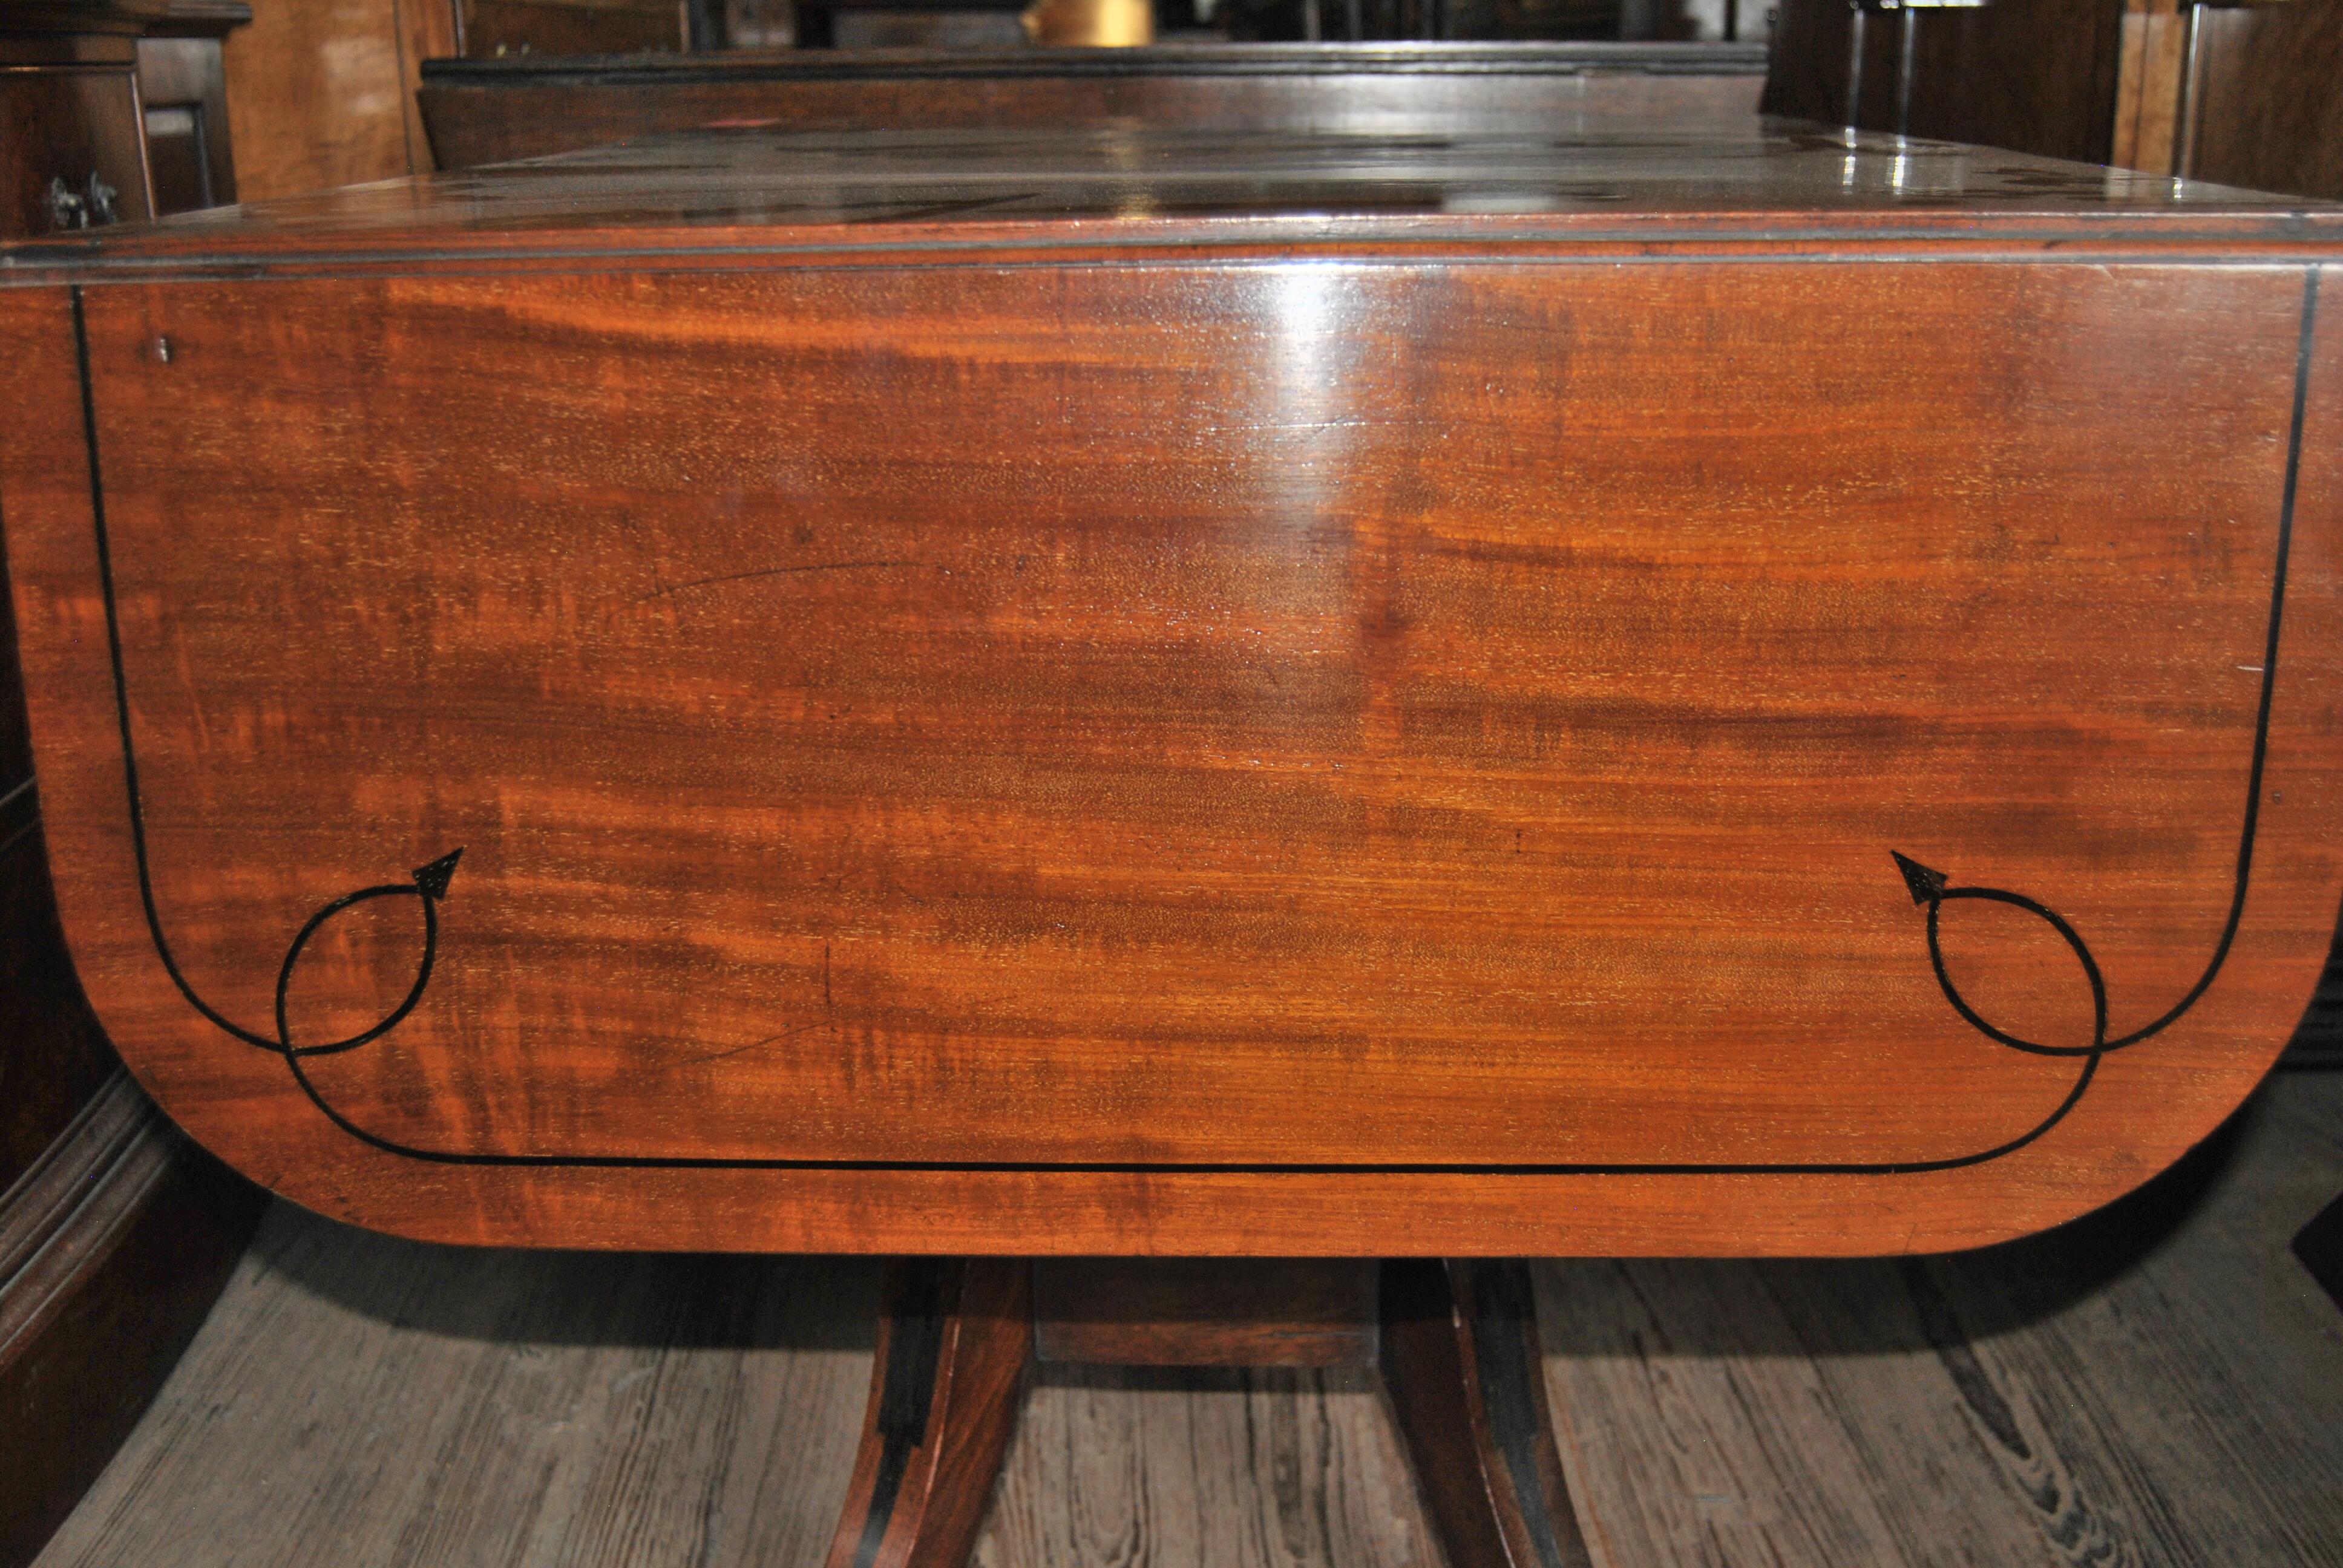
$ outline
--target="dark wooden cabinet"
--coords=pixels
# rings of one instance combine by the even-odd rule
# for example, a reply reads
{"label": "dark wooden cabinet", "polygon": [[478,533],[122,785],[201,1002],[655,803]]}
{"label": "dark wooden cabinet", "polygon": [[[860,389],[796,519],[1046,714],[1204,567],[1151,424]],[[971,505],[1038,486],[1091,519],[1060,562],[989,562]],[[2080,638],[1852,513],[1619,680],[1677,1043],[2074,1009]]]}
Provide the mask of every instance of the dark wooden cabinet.
{"label": "dark wooden cabinet", "polygon": [[[2086,162],[2117,162],[2117,125],[2128,0],[1995,0],[1985,6],[1856,14],[1845,0],[1783,0],[1777,15],[1773,71],[1765,92],[1765,108],[1771,114],[1892,131],[1903,117],[1909,133]],[[1899,116],[1906,25],[1912,30],[1909,116]]]}
{"label": "dark wooden cabinet", "polygon": [[2246,8],[2202,8],[2183,92],[2187,113],[2176,154],[2178,172],[2227,184],[2333,198],[2343,197],[2343,0],[2292,0],[2292,4]]}
{"label": "dark wooden cabinet", "polygon": [[2331,198],[2343,196],[2343,0],[1996,0],[1976,7],[1874,12],[1859,20],[1845,0],[1784,0],[1765,106],[1772,113],[1825,122],[1965,141],[2255,189]]}
{"label": "dark wooden cabinet", "polygon": [[138,40],[136,58],[152,204],[158,216],[234,203],[236,196],[220,36],[206,31],[172,35],[148,35]]}
{"label": "dark wooden cabinet", "polygon": [[26,236],[150,215],[135,70],[126,47],[119,52],[101,47],[85,51],[57,49],[51,60],[0,64],[0,235]]}
{"label": "dark wooden cabinet", "polygon": [[0,4],[0,238],[29,236],[221,205],[236,199],[222,61],[222,40],[251,15],[241,0],[101,0],[95,4]]}

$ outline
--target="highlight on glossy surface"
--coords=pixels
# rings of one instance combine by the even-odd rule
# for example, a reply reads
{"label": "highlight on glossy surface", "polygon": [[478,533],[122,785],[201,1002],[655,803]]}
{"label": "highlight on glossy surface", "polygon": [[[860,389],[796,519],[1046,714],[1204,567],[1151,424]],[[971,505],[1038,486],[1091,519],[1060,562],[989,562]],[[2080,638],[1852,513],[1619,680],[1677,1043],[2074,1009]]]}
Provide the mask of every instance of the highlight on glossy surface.
{"label": "highlight on glossy surface", "polygon": [[[505,259],[381,276],[392,190],[196,233],[166,225],[0,297],[0,340],[58,394],[0,485],[65,922],[85,986],[166,1107],[277,1191],[359,1221],[422,1236],[566,1245],[1091,1252],[1886,1251],[1991,1241],[2072,1215],[2177,1158],[2239,1101],[2285,1041],[2327,951],[2342,880],[2338,378],[2343,338],[2319,282],[2335,218],[2237,197],[2117,186],[2055,165],[2001,214],[1874,188],[1827,201],[1819,146],[1753,131],[1745,167],[1716,152],[1614,146],[1625,214],[1466,212],[1458,191],[1560,190],[1603,161],[1535,147],[1084,142],[1055,184],[1006,149],[897,139],[679,146],[578,256],[528,214],[464,239]],[[729,259],[652,270],[689,171],[766,157],[774,206]],[[780,190],[960,190],[963,206],[858,250],[860,218],[814,225]],[[1105,189],[1208,193],[1142,247],[1071,257]],[[1317,226],[1290,255],[1247,251],[1236,191],[1272,225]],[[399,187],[426,227],[462,185]],[[1425,188],[1450,207],[1432,230],[1393,215]]]}

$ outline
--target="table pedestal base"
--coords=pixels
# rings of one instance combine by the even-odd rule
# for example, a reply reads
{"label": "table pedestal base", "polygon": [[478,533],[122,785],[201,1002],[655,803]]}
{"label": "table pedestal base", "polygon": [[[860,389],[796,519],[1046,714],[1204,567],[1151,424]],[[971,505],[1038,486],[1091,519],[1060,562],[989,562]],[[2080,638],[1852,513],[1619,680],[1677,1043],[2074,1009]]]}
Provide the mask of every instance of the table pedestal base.
{"label": "table pedestal base", "polygon": [[828,1568],[960,1568],[981,1524],[1023,1396],[1026,1374],[1037,1360],[1131,1365],[1375,1366],[1451,1568],[1579,1568],[1589,1562],[1554,1448],[1528,1272],[1519,1262],[1477,1261],[1312,1261],[904,1259],[890,1265],[860,1446]]}

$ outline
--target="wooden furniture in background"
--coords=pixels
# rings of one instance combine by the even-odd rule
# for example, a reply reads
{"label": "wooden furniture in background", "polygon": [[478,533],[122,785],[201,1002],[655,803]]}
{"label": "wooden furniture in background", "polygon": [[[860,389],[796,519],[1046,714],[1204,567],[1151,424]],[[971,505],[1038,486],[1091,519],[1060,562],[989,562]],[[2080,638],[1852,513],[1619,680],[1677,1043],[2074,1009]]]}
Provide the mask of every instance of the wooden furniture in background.
{"label": "wooden furniture in background", "polygon": [[221,63],[221,39],[251,16],[243,0],[69,0],[43,4],[0,0],[0,240],[184,211],[235,200],[236,194]]}
{"label": "wooden furniture in background", "polygon": [[238,199],[224,65],[223,42],[251,20],[250,9],[240,0],[174,0],[163,19],[148,27],[137,40],[136,55],[146,151],[155,213],[160,216],[231,204]]}
{"label": "wooden furniture in background", "polygon": [[21,237],[77,224],[150,216],[136,84],[135,23],[123,17],[124,31],[78,33],[27,26],[28,22],[61,20],[45,6],[35,18],[13,9],[0,15],[0,237]]}
{"label": "wooden furniture in background", "polygon": [[2235,186],[2343,199],[2343,0],[2292,0],[2278,6],[2198,8],[2199,29],[2192,75],[2183,91],[2189,110],[2187,129],[2175,151],[2175,172]]}
{"label": "wooden furniture in background", "polygon": [[[2326,197],[2343,196],[2343,0],[2265,0],[2199,5],[2182,0],[1996,0],[1977,9],[1911,12],[1916,43],[1910,132],[2258,189]],[[1847,120],[1853,13],[1844,0],[1785,0],[1765,102],[1768,112],[1841,125]],[[1875,129],[1895,128],[1902,35],[1899,28],[1873,25],[1864,41],[1859,124]]]}
{"label": "wooden furniture in background", "polygon": [[2336,0],[2130,0],[2125,17],[2112,162],[2121,166],[2252,188],[2330,197],[2343,195],[2343,4]]}
{"label": "wooden furniture in background", "polygon": [[514,55],[611,54],[679,50],[688,46],[684,6],[672,0],[458,0],[458,53],[469,56],[498,57]]}
{"label": "wooden furniture in background", "polygon": [[[1982,6],[1916,12],[1909,133],[2091,163],[2114,161],[2127,15],[2154,0],[1995,0]],[[1848,123],[1854,11],[1845,0],[1780,0],[1773,45],[1773,67],[1764,96],[1765,112],[1838,126]],[[1903,19],[1875,16],[1864,34],[1857,124],[1874,130],[1896,129],[1903,60]]]}
{"label": "wooden furniture in background", "polygon": [[809,0],[793,7],[794,44],[818,52],[896,50],[939,54],[1005,49],[1022,50],[1033,43],[1021,21],[1023,0]]}
{"label": "wooden furniture in background", "polygon": [[683,42],[679,9],[673,0],[276,0],[228,45],[228,73],[236,85],[231,105],[246,198],[267,198],[430,171],[435,166],[415,98],[424,62],[471,54],[490,57],[531,52],[674,50]]}
{"label": "wooden furniture in background", "polygon": [[[27,1563],[109,1458],[204,1317],[258,1215],[258,1193],[173,1131],[126,1073],[85,1004],[57,927],[12,636],[0,636],[0,1568]],[[220,35],[246,15],[241,4],[0,5],[0,237],[35,235],[231,201],[236,189],[221,95]]]}
{"label": "wooden furniture in background", "polygon": [[538,57],[433,61],[424,68],[419,103],[440,167],[458,169],[712,125],[811,129],[1042,129],[1131,125],[1285,135],[1498,133],[1577,135],[1597,125],[1643,126],[1657,136],[1740,126],[1755,108],[1765,65],[1760,45],[1167,45],[1132,50],[818,51],[603,60]]}
{"label": "wooden furniture in background", "polygon": [[252,25],[229,40],[226,57],[240,185],[246,199],[260,199],[428,171],[432,165],[414,95],[421,60],[458,52],[456,12],[449,0],[279,0],[259,7]]}
{"label": "wooden furniture in background", "polygon": [[28,392],[0,487],[66,934],[107,1031],[183,1126],[273,1189],[357,1223],[471,1243],[990,1253],[1865,1253],[1970,1246],[2052,1224],[2124,1192],[2206,1135],[2253,1087],[2303,1014],[2343,900],[2343,781],[2327,719],[2343,664],[2343,325],[2318,302],[2343,212],[1980,151],[1745,123],[1731,134],[1390,140],[1168,134],[705,135],[354,191],[9,253],[0,337]]}
{"label": "wooden furniture in background", "polygon": [[[241,1253],[262,1209],[260,1191],[186,1142],[117,1065],[45,1148],[0,1193],[0,1407],[11,1419],[0,1437],[0,1566],[17,1568],[30,1562],[112,1457],[197,1330]],[[31,1080],[34,1102],[53,1101],[55,1068],[18,1037],[0,1049],[10,1089]],[[8,1010],[22,1010],[25,999],[11,997]],[[10,1131],[25,1119],[12,1112]]]}

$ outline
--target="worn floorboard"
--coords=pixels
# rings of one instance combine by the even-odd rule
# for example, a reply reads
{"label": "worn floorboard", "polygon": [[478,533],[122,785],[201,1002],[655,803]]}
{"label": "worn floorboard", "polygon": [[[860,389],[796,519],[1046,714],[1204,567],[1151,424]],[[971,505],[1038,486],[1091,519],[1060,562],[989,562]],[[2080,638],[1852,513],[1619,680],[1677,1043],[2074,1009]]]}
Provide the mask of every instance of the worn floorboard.
{"label": "worn floorboard", "polygon": [[[1564,1456],[1598,1562],[1617,1568],[1687,1564],[1894,1565],[2343,1564],[2343,1319],[2286,1243],[2343,1185],[2343,1072],[2285,1074],[2228,1132],[2142,1195],[2065,1231],[1981,1254],[1878,1263],[1570,1262],[1539,1267],[1540,1304]],[[522,1254],[423,1247],[354,1232],[280,1205],[155,1408],[42,1558],[39,1568],[388,1568],[819,1564],[843,1489],[868,1375],[876,1272],[864,1262]],[[1374,1387],[1355,1374],[1114,1372],[1049,1368],[1035,1385],[976,1558],[981,1568],[1382,1568],[1437,1562]]]}
{"label": "worn floorboard", "polygon": [[472,1565],[782,1564],[818,1560],[842,1500],[868,1376],[876,1273],[865,1265],[755,1260],[508,1253],[427,1247],[352,1231],[279,1204],[156,1405],[42,1557],[41,1563],[258,1568]]}

